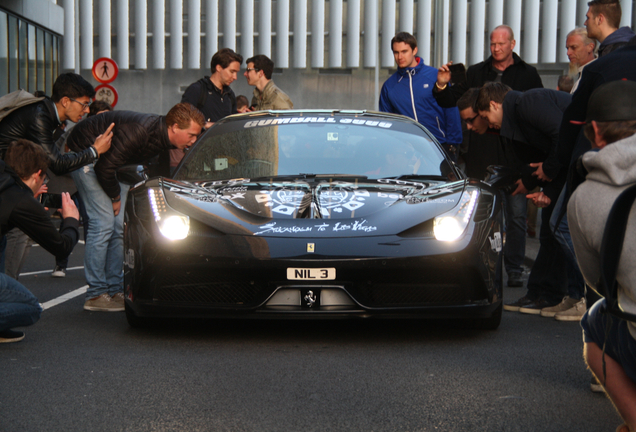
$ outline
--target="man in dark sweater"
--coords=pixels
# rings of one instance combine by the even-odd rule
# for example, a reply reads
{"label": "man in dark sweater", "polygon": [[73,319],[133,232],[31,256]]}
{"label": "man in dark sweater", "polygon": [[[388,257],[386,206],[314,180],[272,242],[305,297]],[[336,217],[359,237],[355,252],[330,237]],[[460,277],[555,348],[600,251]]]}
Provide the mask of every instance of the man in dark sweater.
{"label": "man in dark sweater", "polygon": [[111,150],[102,156],[97,163],[88,165],[72,173],[80,196],[84,202],[90,221],[86,236],[85,273],[88,286],[84,310],[112,312],[124,310],[123,285],[123,235],[124,205],[129,186],[118,181],[116,175],[117,169],[124,165],[144,162],[163,151],[173,148],[184,150],[195,142],[205,122],[202,113],[189,103],[179,103],[172,108],[166,116],[125,111],[112,111],[88,118],[77,125],[71,132],[67,140],[68,147],[74,151],[82,151],[106,124],[115,124]]}
{"label": "man in dark sweater", "polygon": [[[516,43],[512,29],[505,25],[500,25],[491,32],[490,39],[491,56],[486,60],[470,67],[466,73],[466,80],[460,80],[456,83],[451,82],[450,63],[439,68],[436,83],[433,90],[433,95],[441,107],[454,107],[469,88],[479,88],[487,82],[500,82],[517,91],[525,91],[530,89],[543,87],[541,79],[536,69],[526,63],[513,52]],[[527,201],[523,195],[512,196],[505,194],[505,210],[507,223],[506,232],[507,239],[504,251],[504,263],[508,278],[508,287],[523,287],[522,266],[525,255],[526,238]],[[492,164],[501,164],[501,138],[492,134],[478,136],[473,129],[464,135],[463,149],[471,145],[465,158],[478,155],[481,163]],[[508,152],[506,165],[515,166],[520,163],[512,152]],[[472,161],[466,160],[467,165],[472,165]]]}

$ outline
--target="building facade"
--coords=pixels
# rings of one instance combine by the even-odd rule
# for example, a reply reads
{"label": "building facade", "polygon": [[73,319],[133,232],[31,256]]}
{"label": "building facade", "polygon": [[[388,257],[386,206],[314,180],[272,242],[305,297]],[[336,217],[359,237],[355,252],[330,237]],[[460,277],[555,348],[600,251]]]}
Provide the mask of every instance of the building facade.
{"label": "building facade", "polygon": [[[497,25],[505,23],[513,28],[517,42],[515,51],[541,71],[545,87],[555,87],[557,77],[567,70],[565,39],[567,32],[584,23],[588,0],[220,0],[3,0],[0,5],[0,95],[18,88],[50,92],[50,80],[61,71],[79,72],[96,85],[91,70],[95,60],[102,57],[112,58],[119,66],[119,76],[112,84],[119,94],[117,109],[164,113],[177,102],[187,85],[210,73],[209,65],[212,54],[222,47],[232,48],[246,58],[256,54],[266,54],[276,63],[274,80],[292,99],[297,108],[375,109],[380,86],[395,69],[390,40],[397,31],[409,31],[417,37],[420,55],[426,64],[438,66],[450,60],[470,65],[483,60],[489,55],[488,34]],[[632,1],[622,1],[623,16],[622,25],[632,26],[634,10]],[[250,95],[253,89],[240,77],[232,86],[236,94]]]}

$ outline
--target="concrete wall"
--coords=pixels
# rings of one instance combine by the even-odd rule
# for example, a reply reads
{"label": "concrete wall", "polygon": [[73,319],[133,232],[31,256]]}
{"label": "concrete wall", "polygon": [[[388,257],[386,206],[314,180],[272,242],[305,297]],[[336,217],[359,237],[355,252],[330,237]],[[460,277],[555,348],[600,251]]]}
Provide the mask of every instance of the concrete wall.
{"label": "concrete wall", "polygon": [[[289,95],[297,109],[317,108],[322,109],[350,109],[375,110],[374,69],[317,70],[308,68],[303,70],[295,69],[286,69],[280,73],[274,73],[273,80],[279,87]],[[188,85],[209,74],[209,70],[121,70],[117,79],[110,84],[117,90],[119,98],[116,109],[163,114],[167,113],[172,106],[180,101],[184,90]],[[549,69],[539,68],[545,88],[556,88],[558,76],[568,69],[566,64],[560,69],[551,64]],[[231,86],[237,96],[243,94],[251,100],[253,88],[247,85],[245,77],[241,74]],[[394,69],[379,69],[379,88],[394,71]],[[82,71],[81,74],[95,86],[99,84],[94,79],[90,71]]]}

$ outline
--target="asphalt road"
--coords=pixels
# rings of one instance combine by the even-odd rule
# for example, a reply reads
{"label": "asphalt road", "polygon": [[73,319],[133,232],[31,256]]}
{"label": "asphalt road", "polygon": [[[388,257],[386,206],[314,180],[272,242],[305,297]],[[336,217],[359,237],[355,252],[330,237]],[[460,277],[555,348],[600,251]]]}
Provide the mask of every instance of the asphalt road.
{"label": "asphalt road", "polygon": [[[612,431],[622,422],[605,396],[589,391],[590,376],[582,359],[581,331],[577,323],[563,323],[540,317],[504,312],[502,325],[496,332],[449,328],[446,324],[411,321],[237,321],[171,322],[152,330],[130,329],[123,313],[84,312],[82,295],[45,310],[39,323],[27,329],[23,342],[0,345],[0,431],[376,431]],[[51,279],[54,259],[40,248],[33,249],[23,272],[47,271],[43,273],[20,276],[22,281],[44,303],[85,286],[82,269],[70,270],[66,279]],[[84,246],[79,244],[71,258],[70,267],[82,266]],[[506,300],[523,295],[524,289],[507,289]]]}

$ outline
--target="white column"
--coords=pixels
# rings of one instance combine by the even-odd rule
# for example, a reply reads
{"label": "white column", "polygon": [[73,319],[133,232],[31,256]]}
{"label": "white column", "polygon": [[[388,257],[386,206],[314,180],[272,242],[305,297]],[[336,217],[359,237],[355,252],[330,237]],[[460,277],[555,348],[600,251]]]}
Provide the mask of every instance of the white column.
{"label": "white column", "polygon": [[206,54],[203,63],[209,65],[212,57],[218,50],[218,0],[205,0],[206,21],[205,22],[205,50]]}
{"label": "white column", "polygon": [[577,27],[581,27],[583,26],[586,19],[586,14],[588,9],[587,2],[588,1],[582,0],[578,0],[577,6],[576,21],[576,25]]}
{"label": "white column", "polygon": [[[543,3],[543,9],[541,15],[542,26],[541,39],[541,54],[540,58],[542,63],[555,63],[557,60],[557,46],[558,42],[557,35],[558,5],[558,0],[545,0]],[[563,33],[567,34],[568,29],[563,29]]]}
{"label": "white column", "polygon": [[400,0],[399,15],[399,23],[398,32],[407,32],[413,34],[414,30],[413,24],[414,10],[414,0]]}
{"label": "white column", "polygon": [[[539,0],[525,0],[524,5],[524,27],[525,31],[523,37],[523,48],[522,55],[524,60],[528,63],[538,63],[538,57],[539,29],[540,4]],[[516,36],[518,34],[516,30],[515,32]],[[520,39],[518,35],[516,39]]]}
{"label": "white column", "polygon": [[110,4],[110,0],[99,0],[98,19],[99,51],[99,57],[111,57],[111,28],[110,26],[111,22],[110,17],[111,11]]}
{"label": "white column", "polygon": [[448,62],[448,56],[450,20],[450,6],[448,0],[436,0],[435,5],[435,47],[434,56],[430,64],[437,66]]}
{"label": "white column", "polygon": [[183,5],[182,0],[170,0],[170,12],[169,16],[170,30],[170,69],[182,69],[183,65]]}
{"label": "white column", "polygon": [[135,69],[143,70],[148,68],[147,67],[147,5],[146,0],[135,0],[135,27],[134,31],[135,35]]}
{"label": "white column", "polygon": [[378,30],[378,0],[366,0],[364,7],[364,67],[375,67],[377,63],[378,39],[379,39]]}
{"label": "white column", "polygon": [[[75,12],[75,4],[74,0],[63,0],[61,4],[64,10],[64,36],[62,39],[62,46],[61,55],[62,60],[61,69],[75,69]],[[4,37],[0,42],[0,52],[6,55],[7,46],[6,35],[5,32],[0,32],[0,37]]]}
{"label": "white column", "polygon": [[153,26],[152,30],[153,36],[153,55],[154,59],[153,66],[154,69],[165,69],[165,0],[154,0]]}
{"label": "white column", "polygon": [[324,36],[325,14],[325,0],[312,0],[312,20],[311,33],[312,55],[311,64],[312,68],[320,68],[324,67]]}
{"label": "white column", "polygon": [[306,58],[307,54],[307,0],[296,0],[294,3],[294,21],[293,44],[293,68],[306,68],[307,64]]}
{"label": "white column", "polygon": [[118,55],[116,60],[119,69],[129,69],[129,48],[130,44],[129,35],[129,0],[116,0],[117,38],[117,51]]}
{"label": "white column", "polygon": [[277,58],[275,61],[276,66],[280,68],[289,68],[289,27],[290,9],[289,0],[277,0],[277,28],[276,32],[277,50]]}
{"label": "white column", "polygon": [[338,68],[342,66],[342,42],[343,20],[343,12],[342,8],[343,4],[343,0],[330,0],[329,29],[329,67],[334,68]]}
{"label": "white column", "polygon": [[469,41],[470,43],[468,65],[472,65],[478,63],[484,60],[484,54],[489,43],[485,38],[486,26],[486,0],[472,0],[470,14],[470,36]]}
{"label": "white column", "polygon": [[382,0],[382,25],[381,32],[382,30],[381,49],[381,67],[394,67],[395,64],[390,40],[396,35],[396,0]]}
{"label": "white column", "polygon": [[[468,26],[467,25],[467,17],[468,7],[467,0],[454,0],[453,5],[452,34],[451,55],[450,61],[451,60],[456,63],[466,63],[466,39]],[[434,65],[435,67],[439,67],[441,65]]]}
{"label": "white column", "polygon": [[361,19],[361,7],[360,0],[348,0],[347,19],[347,43],[346,66],[352,68],[357,68],[360,64],[360,31],[361,27],[360,23]]}
{"label": "white column", "polygon": [[241,3],[242,8],[241,15],[241,50],[240,54],[246,59],[252,57],[254,54],[254,0],[242,0]]}
{"label": "white column", "polygon": [[224,7],[223,20],[223,44],[222,48],[229,48],[236,51],[236,0],[223,0]]}
{"label": "white column", "polygon": [[503,24],[510,24],[504,22],[504,0],[489,0],[488,20],[488,24],[487,28],[489,33],[496,27]]}
{"label": "white column", "polygon": [[576,0],[561,0],[561,9],[559,25],[560,29],[558,47],[558,55],[557,62],[568,62],[566,46],[566,42],[567,34],[576,27]]}
{"label": "white column", "polygon": [[93,57],[93,5],[92,0],[80,0],[80,34],[81,42],[80,40],[81,54],[81,69],[92,69],[94,60]]}
{"label": "white column", "polygon": [[506,0],[507,11],[505,21],[504,23],[508,25],[512,28],[517,42],[513,52],[519,54],[521,47],[522,43],[521,38],[521,28],[522,0]]}
{"label": "white column", "polygon": [[432,20],[432,0],[419,0],[417,10],[417,29],[418,51],[418,55],[421,57],[425,64],[431,64],[431,48]]}
{"label": "white column", "polygon": [[189,0],[188,5],[188,46],[187,69],[201,69],[201,0]]}
{"label": "white column", "polygon": [[632,26],[632,22],[633,2],[631,1],[621,1],[622,15],[620,26]]}
{"label": "white column", "polygon": [[271,0],[259,0],[259,26],[258,30],[259,34],[258,45],[258,54],[262,54],[271,58],[271,50],[272,26],[271,22],[272,18],[272,7]]}

